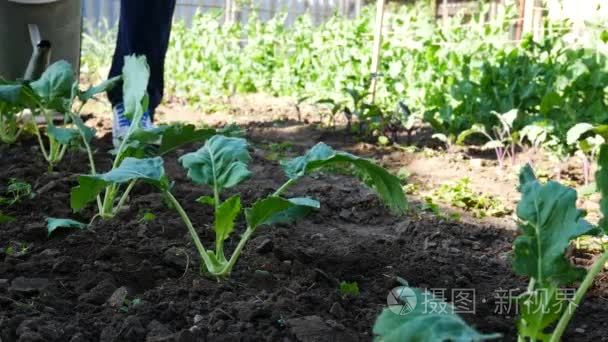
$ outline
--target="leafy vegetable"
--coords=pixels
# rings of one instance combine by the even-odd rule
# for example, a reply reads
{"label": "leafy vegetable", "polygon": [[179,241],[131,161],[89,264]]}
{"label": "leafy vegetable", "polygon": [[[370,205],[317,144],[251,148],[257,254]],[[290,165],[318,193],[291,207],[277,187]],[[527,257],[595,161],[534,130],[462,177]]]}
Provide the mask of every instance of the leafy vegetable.
{"label": "leafy vegetable", "polygon": [[[202,260],[201,269],[213,276],[223,278],[228,276],[246,244],[256,230],[262,226],[288,222],[302,217],[320,206],[319,202],[310,198],[302,197],[287,199],[280,197],[287,188],[304,175],[322,166],[336,162],[349,163],[354,165],[369,176],[367,183],[387,194],[386,198],[398,204],[406,202],[398,179],[383,169],[368,161],[343,152],[338,152],[323,144],[318,145],[316,153],[313,149],[303,156],[282,164],[289,178],[279,189],[269,196],[258,200],[250,207],[244,209],[245,219],[247,226],[230,258],[227,258],[224,252],[224,243],[234,231],[236,220],[242,210],[240,195],[234,195],[225,200],[221,199],[223,190],[237,186],[252,175],[247,166],[251,159],[247,150],[247,142],[243,139],[215,135],[206,141],[198,151],[186,154],[179,159],[182,165],[187,171],[187,175],[194,183],[208,185],[213,189],[213,196],[203,196],[197,199],[199,203],[213,206],[215,210],[215,220],[213,228],[215,233],[215,250],[207,250],[203,245],[188,215],[167,187],[159,186],[173,208],[175,208],[187,227]],[[387,186],[392,185],[393,180],[397,182],[397,189],[387,190]]]}

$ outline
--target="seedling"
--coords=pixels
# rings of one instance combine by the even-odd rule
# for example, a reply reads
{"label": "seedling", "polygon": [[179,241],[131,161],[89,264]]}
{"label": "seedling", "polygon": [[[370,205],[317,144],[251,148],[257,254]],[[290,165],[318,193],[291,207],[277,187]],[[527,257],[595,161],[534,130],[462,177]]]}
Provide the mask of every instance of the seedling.
{"label": "seedling", "polygon": [[148,211],[148,212],[143,213],[143,214],[139,222],[144,223],[146,223],[154,221],[156,219],[156,215],[153,213]]}
{"label": "seedling", "polygon": [[358,284],[356,281],[352,282],[341,281],[339,288],[340,293],[344,296],[349,296],[358,297],[360,294],[360,292]]}
{"label": "seedling", "polygon": [[[163,126],[150,130],[143,130],[139,128],[142,116],[148,107],[148,98],[146,92],[149,76],[149,70],[145,57],[126,56],[123,71],[123,102],[125,110],[125,114],[132,122],[119,147],[112,151],[115,156],[111,171],[101,174],[97,173],[92,151],[89,142],[92,137],[91,132],[83,125],[77,125],[88,154],[90,166],[90,174],[78,176],[78,185],[71,190],[71,207],[76,212],[81,210],[90,202],[97,202],[97,213],[93,218],[99,217],[106,219],[114,217],[120,210],[127,200],[130,193],[138,181],[143,181],[157,184],[164,179],[164,171],[162,167],[162,159],[154,156],[159,156],[172,151],[182,145],[206,139],[217,131],[210,129],[197,129],[192,125],[179,125]],[[233,127],[229,126],[227,130],[232,132]]]}
{"label": "seedling", "polygon": [[[369,161],[344,152],[335,151],[330,147],[322,143],[317,144],[304,155],[281,164],[288,178],[286,182],[269,196],[258,200],[251,207],[244,209],[246,228],[231,256],[227,258],[223,245],[235,228],[235,221],[242,211],[241,197],[237,194],[226,199],[222,199],[222,192],[226,189],[235,187],[252,176],[247,164],[251,161],[247,148],[248,144],[244,139],[215,135],[207,141],[198,151],[189,153],[180,158],[181,165],[187,170],[187,175],[194,183],[208,185],[213,191],[213,195],[200,197],[197,202],[214,207],[215,217],[213,227],[215,234],[215,250],[209,250],[204,247],[192,222],[179,202],[172,193],[163,172],[159,173],[158,181],[148,181],[158,187],[181,217],[189,232],[202,261],[201,271],[219,279],[228,277],[246,244],[254,233],[260,227],[293,220],[303,216],[320,205],[318,201],[306,197],[286,198],[282,197],[286,190],[301,178],[323,167],[336,164],[348,164],[355,168],[368,185],[372,186],[393,212],[402,213],[406,210],[407,204],[398,179],[379,166]],[[162,165],[162,159],[156,158],[153,165]],[[149,164],[147,171],[156,168]]]}
{"label": "seedling", "polygon": [[28,182],[23,182],[13,178],[11,178],[5,192],[6,194],[10,195],[10,198],[4,197],[0,197],[0,204],[2,204],[10,206],[19,202],[25,199],[30,199],[34,197],[31,186]]}
{"label": "seedling", "polygon": [[447,184],[443,184],[433,192],[433,197],[448,203],[453,206],[464,210],[472,212],[474,216],[480,218],[488,216],[493,216],[498,217],[503,216],[509,212],[502,203],[501,201],[491,196],[475,192],[470,187],[471,182],[469,178],[463,178],[453,183]]}
{"label": "seedling", "polygon": [[480,124],[475,124],[469,129],[462,132],[458,137],[457,143],[462,144],[471,134],[482,134],[489,140],[481,147],[484,149],[494,149],[500,169],[504,167],[506,158],[509,157],[513,165],[515,161],[515,147],[517,140],[513,133],[513,124],[517,117],[518,113],[518,109],[514,109],[502,114],[494,112],[492,113],[499,119],[499,125],[493,126],[492,129],[492,134],[488,133],[485,127]]}
{"label": "seedling", "polygon": [[592,125],[587,123],[578,123],[571,128],[567,133],[567,145],[576,146],[576,150],[575,154],[581,159],[583,166],[583,172],[584,184],[589,184],[591,173],[591,163],[596,157],[601,145],[605,143],[605,139],[599,134],[592,134],[596,128]]}

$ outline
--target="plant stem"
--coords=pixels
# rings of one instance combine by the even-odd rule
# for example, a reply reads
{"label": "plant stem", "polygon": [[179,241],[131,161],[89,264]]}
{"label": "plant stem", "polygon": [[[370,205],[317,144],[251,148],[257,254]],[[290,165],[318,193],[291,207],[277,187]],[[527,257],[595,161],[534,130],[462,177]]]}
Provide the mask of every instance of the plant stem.
{"label": "plant stem", "polygon": [[193,240],[198,252],[206,266],[209,272],[212,265],[214,265],[209,258],[206,250],[202,244],[198,235],[191,221],[186,213],[183,208],[174,196],[167,190],[163,192],[175,208],[179,214],[186,226]]}
{"label": "plant stem", "polygon": [[230,273],[232,268],[238,259],[244,247],[248,241],[255,230],[248,226],[246,230],[241,237],[241,239],[232,254],[230,259],[228,263],[221,272],[218,276],[222,276],[226,275]]}
{"label": "plant stem", "polygon": [[39,130],[37,124],[34,119],[34,121],[33,124],[36,136],[40,146],[42,154],[47,161],[49,160],[49,156],[46,150],[46,148],[44,144]]}
{"label": "plant stem", "polygon": [[563,313],[553,333],[549,342],[559,342],[571,318],[591,285],[592,285],[595,278],[601,271],[608,260],[608,251],[605,251],[593,265],[578,288],[572,301],[569,302],[567,308]]}
{"label": "plant stem", "polygon": [[286,182],[278,189],[272,194],[272,196],[277,197],[279,196],[289,187],[297,180],[294,179],[290,179]]}
{"label": "plant stem", "polygon": [[117,205],[113,210],[113,215],[116,215],[127,199],[129,194],[135,185],[136,184],[136,180],[132,180],[128,185],[124,192],[123,193]]}

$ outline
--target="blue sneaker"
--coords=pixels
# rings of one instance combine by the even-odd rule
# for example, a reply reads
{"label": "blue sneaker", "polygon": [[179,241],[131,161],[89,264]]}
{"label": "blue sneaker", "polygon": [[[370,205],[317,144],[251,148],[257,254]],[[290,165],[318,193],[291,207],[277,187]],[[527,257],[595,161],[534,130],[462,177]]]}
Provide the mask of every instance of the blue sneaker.
{"label": "blue sneaker", "polygon": [[[126,135],[132,122],[124,115],[124,105],[120,103],[113,107],[112,135],[114,147],[118,147],[120,145],[121,141]],[[143,115],[140,122],[140,128],[145,130],[154,128],[149,111],[146,111]]]}

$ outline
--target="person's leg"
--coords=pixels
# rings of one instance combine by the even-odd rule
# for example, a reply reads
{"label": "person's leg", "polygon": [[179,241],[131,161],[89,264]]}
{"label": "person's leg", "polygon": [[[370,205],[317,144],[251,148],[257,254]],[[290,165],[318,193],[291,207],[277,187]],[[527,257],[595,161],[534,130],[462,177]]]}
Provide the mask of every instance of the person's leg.
{"label": "person's leg", "polygon": [[[150,99],[149,110],[151,115],[162,99],[164,84],[164,61],[169,42],[172,19],[176,1],[172,0],[121,0],[119,29],[116,46],[109,77],[113,77],[121,74],[124,63],[124,57],[133,54],[146,56],[150,69],[150,79],[148,87],[148,92]],[[118,86],[107,93],[112,106],[122,102],[122,87]]]}

